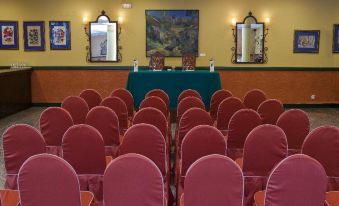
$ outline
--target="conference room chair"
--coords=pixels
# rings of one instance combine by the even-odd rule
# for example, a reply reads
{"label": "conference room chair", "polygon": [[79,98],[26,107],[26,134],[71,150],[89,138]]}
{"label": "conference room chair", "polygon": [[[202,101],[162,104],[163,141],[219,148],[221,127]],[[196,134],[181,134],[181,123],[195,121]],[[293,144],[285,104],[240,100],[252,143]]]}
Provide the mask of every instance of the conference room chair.
{"label": "conference room chair", "polygon": [[278,205],[299,206],[321,206],[325,205],[325,197],[327,181],[327,177],[324,169],[320,163],[307,155],[295,154],[284,159],[275,167],[268,178],[268,182],[266,187],[266,191],[256,192],[255,199],[256,206],[274,206]]}
{"label": "conference room chair", "polygon": [[63,159],[67,161],[75,170],[78,176],[80,184],[80,189],[84,191],[89,191],[93,193],[95,198],[94,199],[95,203],[99,203],[102,202],[102,179],[106,166],[106,158],[105,153],[104,142],[102,137],[98,130],[91,126],[87,125],[75,125],[68,130],[65,134],[62,141],[62,154]]}
{"label": "conference room chair", "polygon": [[239,206],[243,205],[244,183],[244,178],[241,169],[232,160],[225,156],[215,154],[200,158],[188,169],[184,184],[184,193],[181,197],[180,206],[205,206],[209,205],[218,206]]}
{"label": "conference room chair", "polygon": [[112,156],[113,158],[117,156],[120,144],[120,140],[122,137],[120,136],[119,127],[119,120],[116,114],[110,108],[102,106],[99,106],[92,108],[89,112],[86,118],[86,124],[91,126],[97,129],[100,133],[103,139],[105,148],[105,155],[108,156]]}
{"label": "conference room chair", "polygon": [[158,206],[167,206],[167,201],[165,197],[163,178],[159,169],[153,161],[141,155],[135,154],[126,154],[114,159],[109,165],[104,174],[104,184],[103,188],[104,204],[106,206],[117,206],[115,205],[124,206],[141,205]]}
{"label": "conference room chair", "polygon": [[99,106],[102,100],[102,98],[101,96],[96,90],[92,89],[86,89],[81,92],[79,96],[84,99],[87,103],[89,108],[89,110],[96,106]]}
{"label": "conference room chair", "polygon": [[117,97],[123,100],[126,105],[128,113],[128,118],[131,120],[133,118],[134,114],[134,99],[132,94],[127,89],[123,88],[118,88],[112,92],[110,96],[113,97]]}
{"label": "conference room chair", "polygon": [[17,189],[17,177],[20,168],[25,161],[30,157],[37,154],[46,153],[46,145],[44,140],[42,136],[39,131],[31,126],[23,124],[17,124],[10,127],[4,132],[3,136],[3,140],[4,164],[6,172],[5,179],[5,189],[10,189],[14,190]]}
{"label": "conference room chair", "polygon": [[167,120],[169,116],[169,111],[167,105],[166,107],[166,103],[159,97],[153,96],[150,97],[146,97],[140,104],[139,110],[140,109],[141,109],[149,107],[155,108],[162,112],[164,116],[165,116]]}
{"label": "conference room chair", "polygon": [[298,109],[292,109],[287,111],[286,111],[282,114],[280,116],[277,121],[276,125],[283,129],[286,135],[288,141],[288,145],[289,155],[299,153],[301,152],[301,148],[304,141],[310,130],[310,121],[308,116],[307,113],[302,110]]}
{"label": "conference room chair", "polygon": [[282,103],[278,100],[274,99],[268,99],[270,100],[266,100],[259,105],[258,110],[257,110],[261,117],[264,124],[273,124],[275,125],[280,115],[284,112],[284,108]]}
{"label": "conference room chair", "polygon": [[69,96],[63,101],[61,107],[68,111],[72,117],[74,125],[75,124],[84,124],[85,122],[86,117],[89,110],[88,104],[86,102],[83,98],[76,96]]}
{"label": "conference room chair", "polygon": [[202,98],[198,91],[191,89],[187,89],[183,91],[179,94],[177,103],[179,104],[181,101],[182,100],[187,97],[196,97],[200,99],[201,101],[202,99]]}
{"label": "conference room chair", "polygon": [[192,71],[190,70],[195,70],[196,66],[196,55],[192,53],[185,53],[184,55],[183,53],[182,60],[182,66],[183,70],[187,70]]}
{"label": "conference room chair", "polygon": [[159,97],[160,98],[165,102],[168,109],[170,108],[170,99],[168,95],[164,90],[158,89],[154,89],[150,91],[145,95],[145,98],[153,96]]}
{"label": "conference room chair", "polygon": [[328,177],[328,191],[339,190],[339,132],[339,128],[332,126],[322,126],[313,130],[306,138],[302,146],[302,153],[310,156],[318,161],[322,164],[325,169],[326,173]]}
{"label": "conference room chair", "polygon": [[187,97],[181,100],[177,107],[177,116],[176,121],[177,125],[179,123],[182,116],[185,112],[191,108],[199,108],[205,110],[205,106],[201,99],[193,96],[189,96],[191,97]]}
{"label": "conference room chair", "polygon": [[216,127],[226,136],[228,132],[228,128],[229,122],[234,113],[241,109],[245,109],[245,107],[240,99],[236,97],[228,97],[221,102],[218,109],[217,116]]}
{"label": "conference room chair", "polygon": [[107,97],[101,102],[100,106],[104,106],[110,108],[117,116],[119,120],[119,127],[120,135],[123,135],[129,126],[130,123],[128,119],[128,110],[124,101],[118,97]]}
{"label": "conference room chair", "polygon": [[156,52],[150,56],[149,68],[152,70],[163,70],[165,66],[165,55],[164,55],[161,53],[157,51],[158,52]]}
{"label": "conference room chair", "polygon": [[258,89],[255,89],[248,91],[245,95],[243,100],[244,104],[247,108],[252,109],[256,111],[261,103],[265,101],[267,98],[267,96],[262,90]]}
{"label": "conference room chair", "polygon": [[253,206],[254,201],[253,197],[254,197],[255,192],[265,190],[267,179],[270,173],[275,166],[281,161],[288,156],[287,150],[288,146],[286,136],[282,129],[276,126],[267,124],[265,125],[261,125],[252,130],[247,137],[244,146],[244,154],[243,158],[235,160],[242,169],[245,179],[244,204],[248,206]]}
{"label": "conference room chair", "polygon": [[210,114],[213,121],[216,121],[217,117],[217,114],[220,103],[225,99],[229,97],[233,96],[231,92],[227,90],[222,89],[217,91],[212,95],[210,103]]}
{"label": "conference room chair", "polygon": [[66,110],[62,108],[58,107],[49,107],[42,112],[40,116],[39,125],[41,133],[47,145],[46,150],[47,153],[52,154],[59,156],[61,156],[61,144],[64,133],[71,127],[74,125],[73,122],[72,118],[69,112]]}
{"label": "conference room chair", "polygon": [[225,137],[227,140],[228,151],[227,152],[229,157],[234,160],[243,156],[243,150],[245,141],[249,133],[255,128],[260,125],[261,125],[261,120],[259,114],[253,110],[249,109],[242,109],[238,111],[231,117],[228,128],[229,128],[227,136]]}
{"label": "conference room chair", "polygon": [[20,196],[20,204],[24,206],[86,206],[90,206],[93,199],[93,194],[89,192],[80,191],[79,182],[74,169],[64,160],[54,155],[42,154],[40,155],[36,155],[31,157],[24,163],[19,172],[18,180],[18,184]]}

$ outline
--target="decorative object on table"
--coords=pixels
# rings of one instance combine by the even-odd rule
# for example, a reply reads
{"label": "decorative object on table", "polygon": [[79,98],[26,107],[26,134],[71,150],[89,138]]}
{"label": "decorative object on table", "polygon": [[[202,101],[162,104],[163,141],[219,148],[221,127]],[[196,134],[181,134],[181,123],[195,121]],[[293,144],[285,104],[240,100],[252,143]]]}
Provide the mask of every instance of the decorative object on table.
{"label": "decorative object on table", "polygon": [[51,21],[49,22],[50,36],[50,49],[53,50],[70,50],[71,48],[71,33],[70,22],[68,21]]}
{"label": "decorative object on table", "polygon": [[159,71],[164,69],[165,63],[165,57],[162,53],[158,52],[155,52],[155,53],[151,55],[150,59],[150,63],[149,65],[150,69],[154,70],[155,71]]}
{"label": "decorative object on table", "polygon": [[194,54],[190,53],[185,53],[182,58],[182,64],[183,70],[195,70],[196,66],[196,56]]}
{"label": "decorative object on table", "polygon": [[16,21],[0,21],[0,29],[1,33],[0,40],[0,50],[17,50],[19,49],[18,32],[18,22]]}
{"label": "decorative object on table", "polygon": [[210,71],[210,72],[214,72],[215,70],[215,64],[214,59],[210,59],[209,63]]}
{"label": "decorative object on table", "polygon": [[294,37],[294,53],[319,53],[319,46],[320,34],[320,30],[295,30]]}
{"label": "decorative object on table", "polygon": [[44,21],[28,21],[30,22],[25,22],[23,23],[24,33],[24,50],[27,51],[45,51],[45,25]]}
{"label": "decorative object on table", "polygon": [[181,57],[185,53],[192,53],[198,56],[199,24],[199,10],[145,10],[146,18],[146,56],[148,57],[158,51],[162,52],[166,57]]}
{"label": "decorative object on table", "polygon": [[333,29],[333,53],[339,53],[339,24],[334,24]]}
{"label": "decorative object on table", "polygon": [[134,72],[138,72],[138,60],[134,59],[133,62]]}

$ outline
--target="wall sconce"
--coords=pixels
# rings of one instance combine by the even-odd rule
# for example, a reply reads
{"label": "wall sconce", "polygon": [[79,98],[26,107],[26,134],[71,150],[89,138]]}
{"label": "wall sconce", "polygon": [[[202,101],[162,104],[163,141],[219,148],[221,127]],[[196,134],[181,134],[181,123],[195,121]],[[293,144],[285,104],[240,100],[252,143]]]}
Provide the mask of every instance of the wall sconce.
{"label": "wall sconce", "polygon": [[237,22],[236,18],[232,18],[231,21],[231,26],[234,39],[237,39],[235,38],[236,36],[236,26]]}
{"label": "wall sconce", "polygon": [[118,33],[120,36],[122,29],[122,25],[124,22],[124,18],[121,16],[119,16],[118,19],[118,23],[119,29]]}
{"label": "wall sconce", "polygon": [[89,30],[88,17],[86,16],[84,16],[82,20],[85,32],[85,33],[89,38],[89,33],[88,28]]}
{"label": "wall sconce", "polygon": [[265,20],[265,27],[264,38],[266,43],[266,37],[268,34],[269,28],[268,28],[270,24],[271,20],[269,17],[266,17]]}

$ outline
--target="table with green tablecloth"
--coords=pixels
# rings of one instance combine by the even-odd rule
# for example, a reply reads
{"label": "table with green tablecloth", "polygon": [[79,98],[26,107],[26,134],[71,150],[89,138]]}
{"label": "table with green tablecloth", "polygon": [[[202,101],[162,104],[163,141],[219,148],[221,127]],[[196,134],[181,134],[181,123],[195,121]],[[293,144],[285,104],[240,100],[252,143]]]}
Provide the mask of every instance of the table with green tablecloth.
{"label": "table with green tablecloth", "polygon": [[193,89],[197,90],[200,94],[206,106],[209,107],[211,97],[215,91],[221,89],[220,77],[218,72],[211,72],[207,70],[185,71],[171,70],[173,71],[155,71],[145,70],[147,71],[130,72],[128,77],[127,88],[133,95],[135,103],[135,107],[138,108],[141,102],[149,91],[153,89],[162,89],[169,95],[170,99],[170,104],[171,108],[175,108],[177,105],[177,99],[180,93],[184,90],[189,89]]}

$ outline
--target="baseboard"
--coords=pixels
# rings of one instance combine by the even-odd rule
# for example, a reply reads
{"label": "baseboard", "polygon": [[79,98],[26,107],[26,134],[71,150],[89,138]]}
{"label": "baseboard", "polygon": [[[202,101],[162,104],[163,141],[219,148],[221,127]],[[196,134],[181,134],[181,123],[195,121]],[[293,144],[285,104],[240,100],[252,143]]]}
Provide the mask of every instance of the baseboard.
{"label": "baseboard", "polygon": [[61,105],[61,103],[32,103],[32,106],[35,107],[60,107]]}
{"label": "baseboard", "polygon": [[284,104],[284,107],[287,108],[339,108],[339,104],[335,103],[327,103],[325,104]]}

